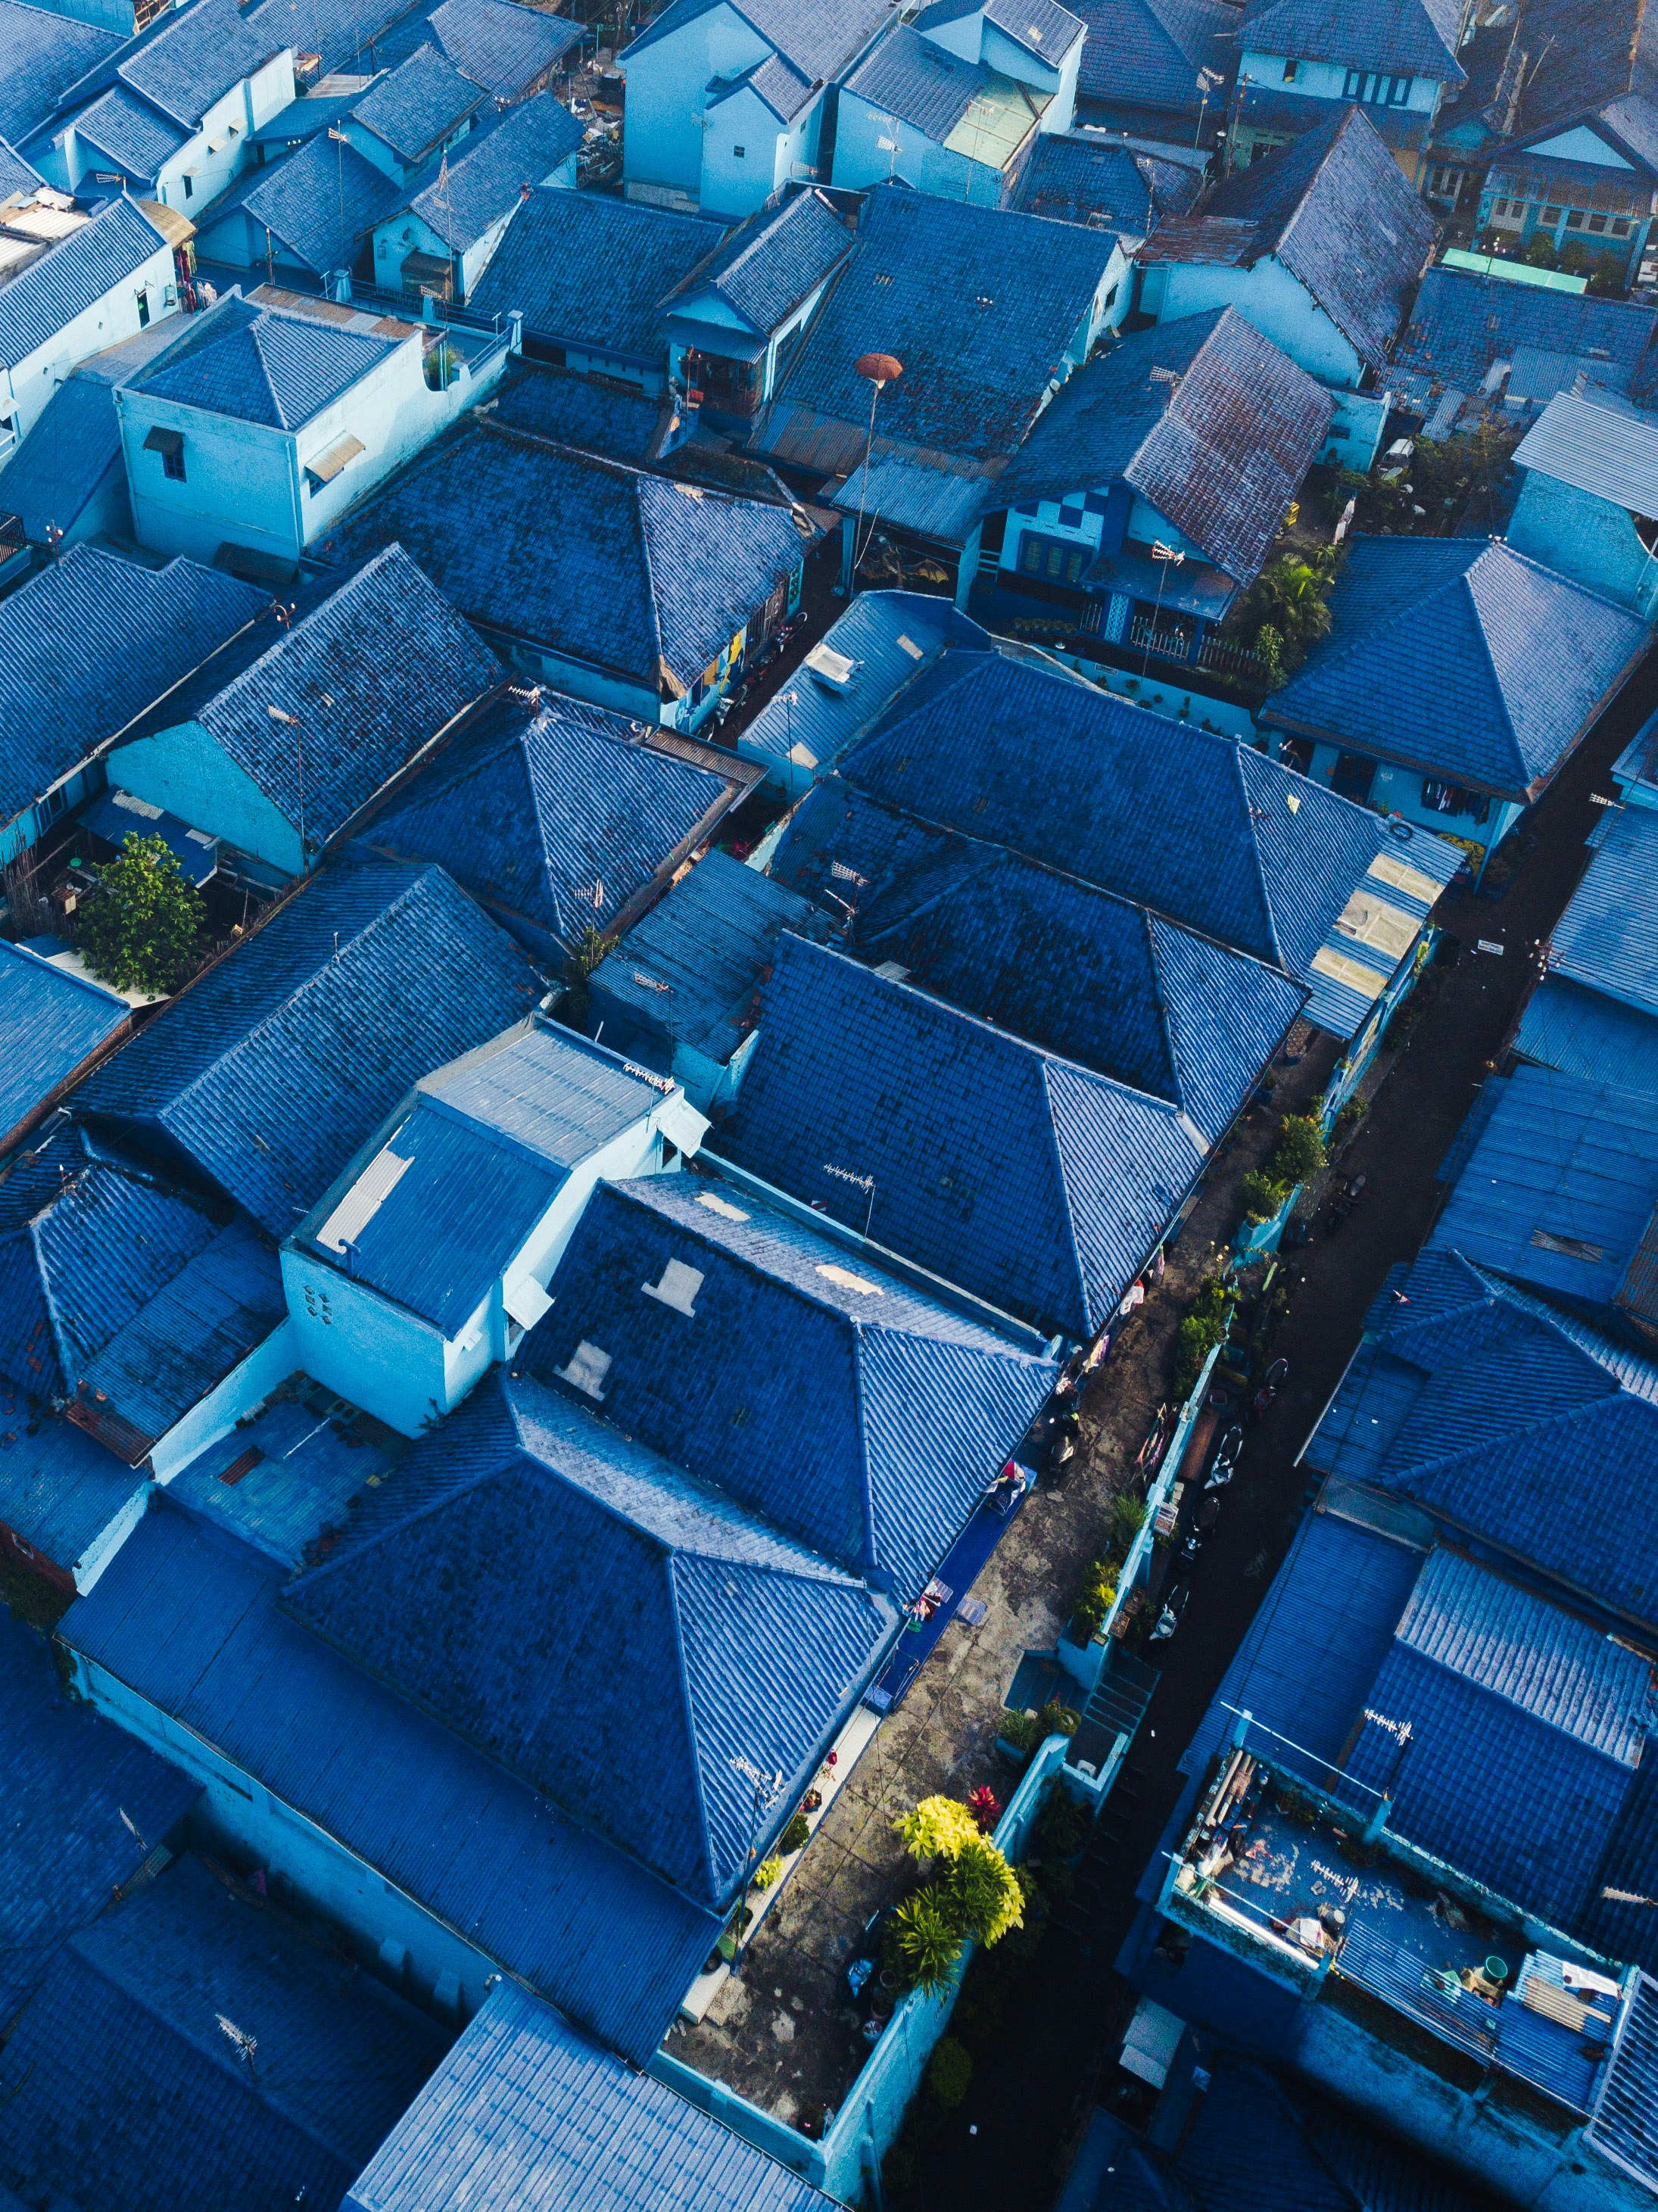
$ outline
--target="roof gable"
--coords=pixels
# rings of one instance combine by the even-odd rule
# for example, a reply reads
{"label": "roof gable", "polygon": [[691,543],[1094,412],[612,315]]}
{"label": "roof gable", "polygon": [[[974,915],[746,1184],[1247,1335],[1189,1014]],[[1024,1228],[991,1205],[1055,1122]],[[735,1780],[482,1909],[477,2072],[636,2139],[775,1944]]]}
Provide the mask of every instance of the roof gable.
{"label": "roof gable", "polygon": [[853,234],[823,194],[811,189],[788,201],[780,211],[760,216],[732,234],[712,261],[699,267],[665,303],[670,309],[691,307],[704,292],[710,292],[757,332],[769,333],[832,274],[853,249]]}
{"label": "roof gable", "polygon": [[123,198],[112,200],[88,222],[54,245],[0,289],[0,359],[14,369],[115,289],[122,285],[161,251],[166,241],[134,203]]}
{"label": "roof gable", "polygon": [[[482,314],[523,313],[526,328],[547,338],[653,362],[666,358],[660,323],[665,300],[720,245],[725,232],[720,224],[597,194],[549,188],[532,191],[474,289],[471,303]],[[607,281],[602,287],[592,282],[594,268],[604,267]]]}
{"label": "roof gable", "polygon": [[116,76],[171,121],[193,131],[213,106],[238,82],[251,76],[280,49],[252,30],[230,0],[194,0],[194,4],[167,14],[115,64]]}
{"label": "roof gable", "polygon": [[0,137],[19,145],[51,118],[70,88],[123,51],[130,41],[121,33],[100,28],[17,0],[5,0],[0,6]]}
{"label": "roof gable", "polygon": [[1458,0],[1370,0],[1360,8],[1348,0],[1250,0],[1238,36],[1242,50],[1424,75],[1446,84],[1461,86],[1466,76],[1455,58],[1459,26]]}
{"label": "roof gable", "polygon": [[[355,148],[324,130],[280,161],[250,172],[218,202],[214,211],[216,220],[240,206],[252,222],[269,232],[295,258],[317,276],[352,263],[361,242],[376,225],[398,211],[406,203],[406,188],[365,158]],[[291,0],[268,0],[272,7],[288,7]]]}
{"label": "roof gable", "polygon": [[93,153],[104,155],[117,169],[137,179],[154,180],[162,165],[187,143],[187,133],[118,82],[74,118],[76,137]]}
{"label": "roof gable", "polygon": [[[754,1771],[801,1780],[864,1678],[892,1618],[880,1601],[595,1419],[531,1383],[491,1382],[405,1461],[344,1547],[292,1584],[285,1602],[308,1623],[530,1782],[690,1893],[720,1905],[744,1880],[756,1839]],[[656,1786],[641,1798],[626,1747],[644,1728],[652,1744]]]}
{"label": "roof gable", "polygon": [[[456,251],[465,251],[519,203],[523,186],[538,185],[580,147],[582,126],[550,92],[524,100],[492,126],[475,132],[454,160],[411,203],[416,215]],[[510,13],[531,15],[535,21],[557,21],[524,8],[513,7]]]}
{"label": "roof gable", "polygon": [[1228,78],[1234,67],[1236,11],[1222,0],[1078,0],[1076,11],[1088,26],[1078,76],[1078,92],[1088,97],[1187,112],[1199,109],[1196,73],[1205,66]]}
{"label": "roof gable", "polygon": [[131,380],[134,391],[255,424],[286,430],[296,430],[383,363],[405,342],[229,299],[151,370]]}
{"label": "roof gable", "polygon": [[422,44],[392,69],[379,76],[350,111],[351,119],[385,144],[407,167],[435,155],[438,143],[477,110],[485,96],[481,87],[462,74],[437,46]]}
{"label": "roof gable", "polygon": [[[888,0],[844,0],[829,10],[808,0],[725,0],[777,53],[791,63],[809,84],[821,84],[835,76],[878,29],[888,14]],[[621,58],[624,63],[722,0],[678,0],[678,4],[665,11],[629,45]]]}
{"label": "roof gable", "polygon": [[580,27],[569,19],[512,0],[439,0],[439,5],[416,15],[408,30],[399,25],[377,50],[395,61],[417,40],[440,51],[456,68],[500,100],[522,102],[531,87],[552,69],[580,36]]}

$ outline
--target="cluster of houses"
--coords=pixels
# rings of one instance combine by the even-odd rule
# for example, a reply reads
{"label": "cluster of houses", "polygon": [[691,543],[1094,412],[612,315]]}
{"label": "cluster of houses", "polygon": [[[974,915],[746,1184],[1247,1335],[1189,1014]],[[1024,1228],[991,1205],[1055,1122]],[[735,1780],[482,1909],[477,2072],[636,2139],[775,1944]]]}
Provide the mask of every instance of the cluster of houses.
{"label": "cluster of houses", "polygon": [[[1658,307],[1639,295],[1658,166],[1639,1],[1314,7],[1296,0],[674,1],[626,47],[619,188],[596,185],[617,103],[575,20],[509,0],[0,1],[0,1595],[10,1836],[0,1896],[0,2203],[173,2212],[523,2203],[782,2212],[872,2202],[903,2107],[892,2069],[808,2133],[665,2050],[739,1967],[760,1868],[793,1867],[1023,1501],[1041,1429],[1101,1361],[1278,1070],[1318,1054],[1331,1129],[1431,953],[1446,886],[1478,880],[1646,655],[1658,600]],[[1309,1451],[1320,1498],[1202,1732],[1127,1954],[1164,2087],[1161,2137],[1090,2145],[1132,2202],[1198,2203],[1235,2142],[1294,2178],[1349,2124],[1213,2047],[1241,2041],[1444,2154],[1588,2208],[1658,2187],[1644,1746],[1653,1623],[1639,1486],[1657,1384],[1658,970],[1647,942],[1658,739],[1641,734],[1516,1042],[1521,1066],[1486,1085],[1430,1246],[1386,1295]],[[157,840],[203,902],[205,953],[181,988],[115,988],[77,941],[81,910],[131,836]],[[1238,624],[1334,484],[1362,501],[1386,480],[1406,528],[1349,532],[1325,634],[1287,671]],[[1409,498],[1412,452],[1475,431],[1514,451],[1500,505],[1461,537]],[[1032,1776],[1097,1808],[1096,1725]],[[1465,2093],[1466,2055],[1525,2096]]]}

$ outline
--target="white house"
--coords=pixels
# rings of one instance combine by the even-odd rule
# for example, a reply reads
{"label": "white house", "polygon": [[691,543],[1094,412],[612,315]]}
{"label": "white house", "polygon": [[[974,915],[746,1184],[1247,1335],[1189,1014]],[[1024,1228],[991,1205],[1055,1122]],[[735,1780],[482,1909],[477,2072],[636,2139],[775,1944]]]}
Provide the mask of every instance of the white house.
{"label": "white house", "polygon": [[73,207],[65,194],[43,188],[27,205],[7,208],[0,245],[0,454],[10,451],[33,428],[74,367],[178,309],[173,247],[137,204],[124,198],[111,202],[92,218]]}
{"label": "white house", "polygon": [[70,92],[60,113],[27,145],[27,156],[50,182],[70,192],[118,183],[193,216],[228,188],[249,163],[251,136],[295,98],[292,52],[252,32],[230,0],[191,0],[191,5],[161,15],[141,36]]}
{"label": "white house", "polygon": [[[409,1437],[454,1408],[494,1360],[506,1360],[550,1305],[546,1286],[597,1182],[660,1172],[697,1150],[708,1123],[687,1102],[681,1087],[537,1015],[422,1080],[361,1149],[282,1248],[282,1262],[288,1307],[304,1370]],[[691,1298],[697,1285],[672,1279],[672,1267],[649,1293],[671,1304]],[[578,1378],[602,1397],[603,1372]]]}
{"label": "white house", "polygon": [[197,322],[182,345],[116,392],[135,530],[144,546],[222,563],[264,578],[291,575],[303,548],[331,528],[353,503],[494,388],[510,350],[511,338],[449,331],[439,325],[388,323],[384,317],[262,289],[246,300],[234,291]]}
{"label": "white house", "polygon": [[659,17],[620,57],[628,83],[623,171],[627,197],[683,213],[703,211],[734,219],[755,213],[789,180],[819,179],[827,94],[891,21],[887,0],[845,0],[840,6],[786,9],[756,4],[748,12],[733,0],[683,0]]}

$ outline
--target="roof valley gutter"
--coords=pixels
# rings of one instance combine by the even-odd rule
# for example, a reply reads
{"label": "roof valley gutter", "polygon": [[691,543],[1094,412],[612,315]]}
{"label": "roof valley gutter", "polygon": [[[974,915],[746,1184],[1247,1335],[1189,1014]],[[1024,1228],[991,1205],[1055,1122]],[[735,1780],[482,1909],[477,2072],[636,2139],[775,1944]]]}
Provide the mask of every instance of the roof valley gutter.
{"label": "roof valley gutter", "polygon": [[330,853],[370,825],[374,817],[428,766],[435,752],[479,718],[512,688],[513,678],[505,672],[498,682],[465,704],[425,741],[388,782],[380,787],[325,840],[317,858]]}

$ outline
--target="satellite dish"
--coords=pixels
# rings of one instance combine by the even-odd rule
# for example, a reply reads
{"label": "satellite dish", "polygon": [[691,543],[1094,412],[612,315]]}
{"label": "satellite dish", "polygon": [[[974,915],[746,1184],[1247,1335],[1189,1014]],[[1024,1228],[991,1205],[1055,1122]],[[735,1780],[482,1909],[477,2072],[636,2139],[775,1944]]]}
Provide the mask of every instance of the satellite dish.
{"label": "satellite dish", "polygon": [[874,383],[878,389],[896,381],[903,373],[902,363],[891,355],[876,352],[859,356],[854,364],[855,372],[860,376]]}

